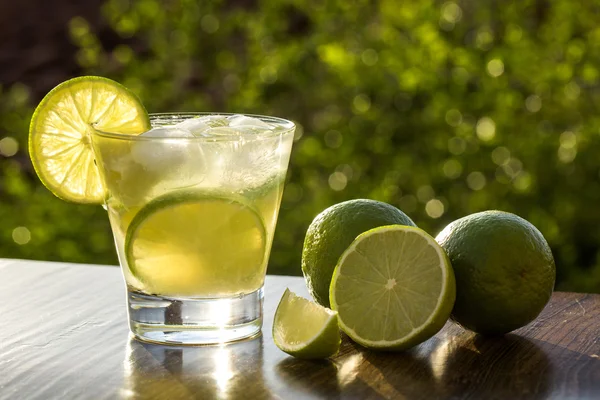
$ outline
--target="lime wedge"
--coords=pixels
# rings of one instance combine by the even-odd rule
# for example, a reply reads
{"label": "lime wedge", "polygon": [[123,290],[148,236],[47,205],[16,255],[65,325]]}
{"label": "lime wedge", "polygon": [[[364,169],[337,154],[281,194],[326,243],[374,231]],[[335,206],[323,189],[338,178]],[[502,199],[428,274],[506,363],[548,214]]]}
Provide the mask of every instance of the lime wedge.
{"label": "lime wedge", "polygon": [[175,192],[156,198],[140,210],[131,221],[125,239],[125,253],[130,272],[144,285],[143,290],[149,293],[170,296],[220,297],[255,291],[262,286],[266,264],[266,235],[263,221],[253,208],[237,200],[195,192]]}
{"label": "lime wedge", "polygon": [[307,359],[317,359],[330,357],[338,352],[341,341],[336,312],[296,295],[287,288],[281,299],[275,314],[272,334],[276,346],[283,351],[295,357]]}
{"label": "lime wedge", "polygon": [[150,122],[147,112],[137,96],[120,84],[109,79],[93,76],[85,76],[72,79],[58,85],[45,96],[36,109],[31,120],[29,136],[29,152],[34,168],[43,184],[59,198],[80,203],[101,203],[104,199],[104,188],[98,171],[95,165],[90,136],[93,128],[103,131],[127,134],[139,134],[150,129]]}
{"label": "lime wedge", "polygon": [[396,225],[391,225],[370,230],[358,236],[341,256],[334,272],[330,289],[331,308],[338,311],[340,327],[353,340],[368,348],[387,350],[403,350],[423,342],[438,332],[449,318],[455,299],[455,283],[453,271],[446,254],[431,236],[419,228]]}

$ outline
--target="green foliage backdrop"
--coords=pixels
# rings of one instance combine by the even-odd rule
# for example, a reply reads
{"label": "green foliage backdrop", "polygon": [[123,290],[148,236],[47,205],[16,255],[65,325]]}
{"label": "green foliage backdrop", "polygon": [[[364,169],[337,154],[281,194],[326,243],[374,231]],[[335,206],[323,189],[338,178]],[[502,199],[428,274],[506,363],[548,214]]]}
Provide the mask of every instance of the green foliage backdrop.
{"label": "green foliage backdrop", "polygon": [[[295,120],[299,125],[269,269],[269,273],[300,274],[300,251],[306,227],[317,213],[336,202],[363,197],[386,201],[403,209],[418,225],[434,235],[455,218],[486,209],[499,209],[515,212],[537,225],[551,245],[558,265],[559,289],[600,292],[600,181],[600,69],[600,27],[597,23],[598,4],[565,0],[508,2],[372,1],[214,1],[108,0],[102,8],[103,15],[123,43],[106,49],[85,19],[73,18],[68,27],[83,74],[99,74],[118,80],[138,93],[150,111],[221,111],[271,114]],[[0,93],[0,125],[4,133],[0,145],[2,256],[95,263],[116,263],[105,212],[101,208],[62,203],[43,188],[33,173],[26,150],[28,124],[35,102],[25,85],[15,84]]]}

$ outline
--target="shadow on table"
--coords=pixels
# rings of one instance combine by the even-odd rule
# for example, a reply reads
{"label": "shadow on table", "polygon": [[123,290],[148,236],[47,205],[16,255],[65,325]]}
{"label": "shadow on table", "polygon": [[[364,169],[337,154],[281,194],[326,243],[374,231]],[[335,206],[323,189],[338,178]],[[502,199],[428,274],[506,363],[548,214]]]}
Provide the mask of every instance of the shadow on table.
{"label": "shadow on table", "polygon": [[436,393],[439,398],[455,397],[511,399],[541,399],[547,397],[553,377],[553,369],[546,353],[533,342],[523,337],[512,334],[495,337],[486,337],[465,331],[459,335],[445,339],[432,352],[430,358],[432,370],[437,382]]}
{"label": "shadow on table", "polygon": [[354,374],[341,379],[344,383],[344,392],[359,393],[362,398],[395,398],[428,399],[434,398],[431,391],[435,386],[435,380],[429,365],[427,361],[421,353],[419,347],[401,352],[377,352],[359,348],[359,355],[362,359]]}
{"label": "shadow on table", "polygon": [[[486,338],[463,330],[463,333],[440,339],[435,337],[419,346],[404,352],[378,352],[368,351],[355,344],[357,351],[340,364],[338,374],[342,394],[347,392],[355,394],[362,398],[399,398],[422,399],[470,398],[483,399],[536,399],[547,398],[553,378],[553,369],[546,353],[532,341],[516,335]],[[352,368],[345,367],[345,363],[354,363]]]}
{"label": "shadow on table", "polygon": [[427,362],[416,356],[413,352],[393,353],[387,353],[370,351],[353,342],[344,335],[342,346],[339,354],[331,360],[313,361],[298,360],[292,357],[287,358],[277,364],[276,369],[278,377],[295,392],[289,398],[303,397],[328,399],[347,398],[367,399],[374,398],[426,398],[433,381]]}
{"label": "shadow on table", "polygon": [[169,399],[190,398],[215,399],[222,398],[268,398],[269,394],[263,375],[263,336],[251,340],[224,345],[196,347],[176,347],[142,343],[134,339],[129,340],[125,351],[123,387],[121,393],[122,397],[135,398]]}
{"label": "shadow on table", "polygon": [[288,357],[278,363],[275,368],[277,376],[289,389],[297,393],[288,392],[289,398],[299,397],[301,393],[315,398],[334,399],[339,398],[340,391],[337,378],[337,369],[335,364],[329,360],[303,360],[291,357]]}

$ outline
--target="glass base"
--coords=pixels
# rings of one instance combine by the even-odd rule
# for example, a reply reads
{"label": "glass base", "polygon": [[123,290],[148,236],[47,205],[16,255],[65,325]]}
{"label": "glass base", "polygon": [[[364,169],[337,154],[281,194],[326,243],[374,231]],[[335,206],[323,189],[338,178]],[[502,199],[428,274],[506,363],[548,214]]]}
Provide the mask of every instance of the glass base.
{"label": "glass base", "polygon": [[180,298],[171,298],[149,295],[128,289],[127,294],[130,329],[136,338],[146,342],[177,345],[199,345],[225,343],[245,339],[258,335],[262,326],[263,306],[263,287],[251,293],[229,298],[196,298],[192,299]]}

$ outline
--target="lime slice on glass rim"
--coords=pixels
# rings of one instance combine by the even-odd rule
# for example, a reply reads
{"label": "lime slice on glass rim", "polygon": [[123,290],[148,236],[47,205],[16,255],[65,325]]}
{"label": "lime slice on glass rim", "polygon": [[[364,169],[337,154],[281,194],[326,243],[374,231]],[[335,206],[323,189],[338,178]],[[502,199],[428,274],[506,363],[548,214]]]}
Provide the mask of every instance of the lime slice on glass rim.
{"label": "lime slice on glass rim", "polygon": [[129,270],[143,285],[146,292],[168,296],[192,296],[201,293],[203,297],[217,297],[230,294],[233,289],[237,293],[254,291],[261,286],[264,274],[267,240],[265,227],[259,213],[241,200],[195,191],[181,191],[166,194],[151,201],[134,216],[127,230],[125,241],[125,253]]}
{"label": "lime slice on glass rim", "polygon": [[151,129],[148,113],[137,96],[119,83],[106,78],[94,76],[83,76],[66,81],[58,85],[47,94],[36,108],[31,121],[29,135],[29,152],[35,171],[44,185],[59,198],[73,202],[98,204],[104,201],[105,191],[97,168],[94,164],[94,156],[90,136],[94,128],[101,131],[137,135]]}
{"label": "lime slice on glass rim", "polygon": [[288,289],[286,289],[278,306],[275,314],[272,334],[276,346],[283,351],[295,357],[307,359],[318,359],[325,358],[335,355],[339,350],[341,339],[338,324],[337,312],[331,310],[296,295]]}
{"label": "lime slice on glass rim", "polygon": [[372,229],[358,236],[341,256],[334,272],[330,288],[330,300],[333,309],[338,311],[340,328],[354,341],[368,348],[384,350],[405,350],[430,338],[442,328],[448,319],[454,304],[456,292],[454,274],[447,256],[444,251],[431,236],[419,228],[397,225],[392,225]]}

